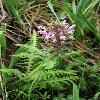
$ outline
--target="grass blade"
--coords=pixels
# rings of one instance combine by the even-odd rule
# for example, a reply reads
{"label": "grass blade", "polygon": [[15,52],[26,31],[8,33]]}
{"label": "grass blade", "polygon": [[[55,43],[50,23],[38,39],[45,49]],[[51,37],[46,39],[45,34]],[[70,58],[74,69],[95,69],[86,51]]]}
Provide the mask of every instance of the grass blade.
{"label": "grass blade", "polygon": [[0,31],[0,40],[1,50],[1,54],[3,58],[6,52],[6,46],[7,48],[6,43],[6,39],[4,35],[3,31]]}
{"label": "grass blade", "polygon": [[48,2],[48,6],[53,13],[57,19],[58,23],[59,21],[59,19],[55,12],[53,7],[50,1]]}
{"label": "grass blade", "polygon": [[79,100],[79,90],[76,84],[74,82],[73,84],[73,100]]}

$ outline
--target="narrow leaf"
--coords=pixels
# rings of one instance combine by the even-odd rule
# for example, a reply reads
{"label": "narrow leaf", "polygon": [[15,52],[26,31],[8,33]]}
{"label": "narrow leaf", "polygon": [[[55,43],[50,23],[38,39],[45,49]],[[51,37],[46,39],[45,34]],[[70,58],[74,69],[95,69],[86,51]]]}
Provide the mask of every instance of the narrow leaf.
{"label": "narrow leaf", "polygon": [[79,100],[79,90],[76,84],[74,82],[73,84],[73,100]]}
{"label": "narrow leaf", "polygon": [[59,22],[59,19],[55,12],[53,7],[50,1],[48,2],[48,6],[53,13]]}
{"label": "narrow leaf", "polygon": [[6,52],[6,46],[7,48],[6,43],[6,39],[4,35],[3,31],[0,31],[0,40],[1,50],[1,54],[3,58]]}

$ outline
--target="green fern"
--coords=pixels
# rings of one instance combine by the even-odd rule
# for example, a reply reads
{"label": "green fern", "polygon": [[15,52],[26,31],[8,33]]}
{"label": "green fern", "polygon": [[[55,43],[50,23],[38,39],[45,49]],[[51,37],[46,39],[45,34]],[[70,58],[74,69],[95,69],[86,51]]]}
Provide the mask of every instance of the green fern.
{"label": "green fern", "polygon": [[[58,50],[56,51],[49,48],[39,48],[39,37],[37,33],[38,32],[33,31],[33,35],[31,39],[25,44],[18,44],[16,45],[20,47],[12,57],[11,63],[10,64],[10,68],[8,69],[2,69],[0,70],[1,72],[6,74],[8,77],[12,77],[10,79],[6,80],[7,82],[6,81],[7,90],[8,92],[12,90],[9,87],[13,86],[12,87],[15,93],[15,91],[19,91],[18,96],[21,90],[24,94],[26,92],[27,95],[30,95],[34,89],[40,88],[40,89],[50,87],[61,90],[63,89],[65,85],[70,85],[71,82],[74,81],[78,80],[77,72],[74,70],[65,70],[60,68],[60,61],[62,62],[61,60],[67,58],[71,57],[69,55],[75,56],[73,57],[80,55],[76,52],[72,52],[68,50],[67,51],[63,48],[60,50]],[[20,68],[20,70],[16,69],[18,68],[17,66],[21,67]],[[22,70],[26,70],[24,72],[24,74]]]}

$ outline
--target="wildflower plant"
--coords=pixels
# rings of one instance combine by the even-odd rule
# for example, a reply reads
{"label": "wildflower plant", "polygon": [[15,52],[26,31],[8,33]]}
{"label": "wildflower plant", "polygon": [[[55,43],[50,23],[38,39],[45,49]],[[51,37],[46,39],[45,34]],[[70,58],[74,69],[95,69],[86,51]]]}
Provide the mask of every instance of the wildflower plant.
{"label": "wildflower plant", "polygon": [[41,26],[43,25],[39,26],[38,27],[39,31],[37,32],[41,33],[39,34],[43,36],[42,37],[45,42],[50,44],[50,46],[55,47],[61,47],[65,45],[68,41],[73,41],[74,39],[73,34],[75,26],[73,23],[73,25],[69,25],[66,21],[67,20],[63,20],[65,21],[57,22],[58,21],[50,23],[48,26]]}
{"label": "wildflower plant", "polygon": [[[1,57],[0,61],[1,65],[0,70],[0,100],[59,100],[100,100],[100,20],[100,0],[0,0],[0,14],[1,12],[0,19],[1,23],[0,24],[0,47]],[[47,24],[48,19],[52,19],[48,22]],[[56,19],[58,21],[53,21]],[[41,22],[46,22],[44,24]],[[39,39],[42,38],[42,41]]]}

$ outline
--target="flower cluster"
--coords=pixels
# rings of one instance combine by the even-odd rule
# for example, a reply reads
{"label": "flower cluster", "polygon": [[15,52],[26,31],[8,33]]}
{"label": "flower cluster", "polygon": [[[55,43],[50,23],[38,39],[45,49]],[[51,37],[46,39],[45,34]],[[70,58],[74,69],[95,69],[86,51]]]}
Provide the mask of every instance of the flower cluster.
{"label": "flower cluster", "polygon": [[63,21],[59,23],[56,22],[56,23],[49,24],[51,25],[47,27],[45,26],[38,26],[39,31],[38,32],[43,36],[41,37],[45,40],[44,41],[54,44],[56,43],[57,44],[58,43],[60,45],[64,44],[66,40],[73,40],[74,38],[73,37],[73,33],[75,25],[71,25],[71,27],[66,21],[65,19],[64,21]]}

